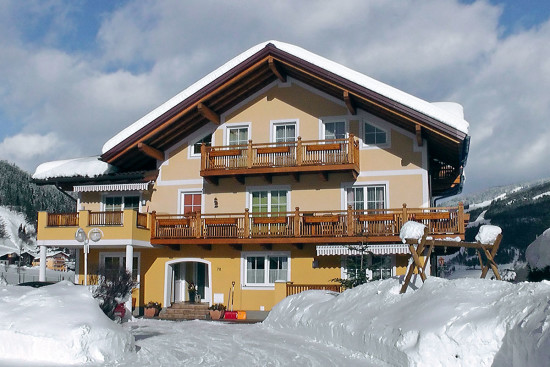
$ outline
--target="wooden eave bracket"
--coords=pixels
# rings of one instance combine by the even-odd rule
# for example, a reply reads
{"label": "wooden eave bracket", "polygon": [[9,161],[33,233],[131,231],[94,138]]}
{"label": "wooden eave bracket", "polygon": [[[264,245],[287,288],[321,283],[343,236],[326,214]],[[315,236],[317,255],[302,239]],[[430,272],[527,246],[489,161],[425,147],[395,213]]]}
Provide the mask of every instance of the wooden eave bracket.
{"label": "wooden eave bracket", "polygon": [[343,93],[343,98],[346,105],[351,115],[356,115],[357,112],[355,106],[349,93],[347,90],[344,90]]}
{"label": "wooden eave bracket", "polygon": [[422,127],[422,126],[418,124],[415,125],[416,138],[418,146],[421,147],[423,146]]}
{"label": "wooden eave bracket", "polygon": [[278,79],[280,81],[283,83],[287,82],[286,81],[286,76],[276,64],[273,58],[274,57],[269,57],[268,60],[268,64],[270,69],[273,73]]}
{"label": "wooden eave bracket", "polygon": [[138,149],[142,152],[148,156],[153,158],[159,161],[164,161],[164,154],[159,150],[149,146],[146,144],[142,142],[141,142],[137,144]]}
{"label": "wooden eave bracket", "polygon": [[210,121],[219,125],[221,120],[220,115],[201,102],[197,103],[197,108],[199,112],[202,116],[206,118]]}

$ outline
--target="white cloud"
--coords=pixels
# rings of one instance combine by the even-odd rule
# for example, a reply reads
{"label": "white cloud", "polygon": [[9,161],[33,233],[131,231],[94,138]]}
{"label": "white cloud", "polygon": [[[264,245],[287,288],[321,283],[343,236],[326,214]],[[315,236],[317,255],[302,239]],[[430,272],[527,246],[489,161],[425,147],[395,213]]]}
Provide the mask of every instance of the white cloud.
{"label": "white cloud", "polygon": [[[57,145],[67,149],[55,151],[58,156],[14,156],[14,161],[30,171],[44,160],[98,154],[103,143],[123,128],[229,59],[255,44],[270,39],[293,43],[362,72],[427,100],[453,100],[463,104],[465,115],[471,124],[472,143],[468,165],[468,187],[474,189],[483,185],[519,181],[528,176],[550,175],[550,170],[540,165],[550,160],[550,149],[543,139],[550,135],[545,119],[549,117],[550,50],[546,45],[550,36],[549,23],[502,38],[499,20],[501,9],[484,0],[465,5],[457,0],[385,0],[336,2],[332,1],[305,2],[285,1],[268,3],[255,1],[213,2],[168,0],[162,1],[130,1],[103,18],[94,50],[82,51],[63,50],[55,46],[67,33],[79,27],[71,22],[70,11],[55,11],[68,3],[60,0],[30,7],[34,19],[53,18],[39,45],[30,41],[22,34],[22,24],[11,16],[25,14],[25,9],[16,2],[3,2],[0,6],[0,39],[3,49],[0,65],[0,122],[5,117],[12,127],[11,135],[55,136]],[[13,150],[7,138],[0,149],[0,159]],[[85,140],[85,144],[76,144],[77,136]]]}

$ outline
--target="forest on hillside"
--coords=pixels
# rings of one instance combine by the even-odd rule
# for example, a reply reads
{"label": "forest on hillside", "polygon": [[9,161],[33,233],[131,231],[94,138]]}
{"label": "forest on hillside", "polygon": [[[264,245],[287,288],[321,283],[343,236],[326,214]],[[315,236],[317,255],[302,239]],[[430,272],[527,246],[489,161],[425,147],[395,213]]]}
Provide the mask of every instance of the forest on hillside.
{"label": "forest on hillside", "polygon": [[[0,160],[0,206],[4,206],[16,211],[23,213],[29,223],[36,224],[38,211],[59,212],[69,212],[74,211],[76,203],[53,186],[38,186],[32,182],[31,175],[13,164]],[[0,236],[3,232],[2,225],[0,222]]]}

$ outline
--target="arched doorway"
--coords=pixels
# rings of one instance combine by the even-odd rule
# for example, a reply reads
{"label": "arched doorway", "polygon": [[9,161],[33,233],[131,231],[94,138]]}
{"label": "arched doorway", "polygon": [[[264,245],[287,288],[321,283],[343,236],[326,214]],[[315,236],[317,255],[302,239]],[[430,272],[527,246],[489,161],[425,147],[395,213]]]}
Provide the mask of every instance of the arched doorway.
{"label": "arched doorway", "polygon": [[198,293],[201,297],[201,302],[203,302],[211,304],[212,295],[211,272],[211,263],[206,260],[198,258],[180,258],[166,262],[165,267],[165,278],[164,301],[165,308],[176,302],[183,302],[189,300],[187,288],[190,283],[194,283],[198,289]]}

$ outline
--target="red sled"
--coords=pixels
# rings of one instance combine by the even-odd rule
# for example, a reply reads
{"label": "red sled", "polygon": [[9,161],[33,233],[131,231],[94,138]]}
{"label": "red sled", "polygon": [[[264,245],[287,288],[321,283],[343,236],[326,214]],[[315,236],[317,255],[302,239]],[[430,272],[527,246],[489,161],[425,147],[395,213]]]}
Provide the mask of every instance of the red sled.
{"label": "red sled", "polygon": [[236,311],[226,311],[225,310],[224,319],[229,319],[236,320],[238,315],[238,312]]}

